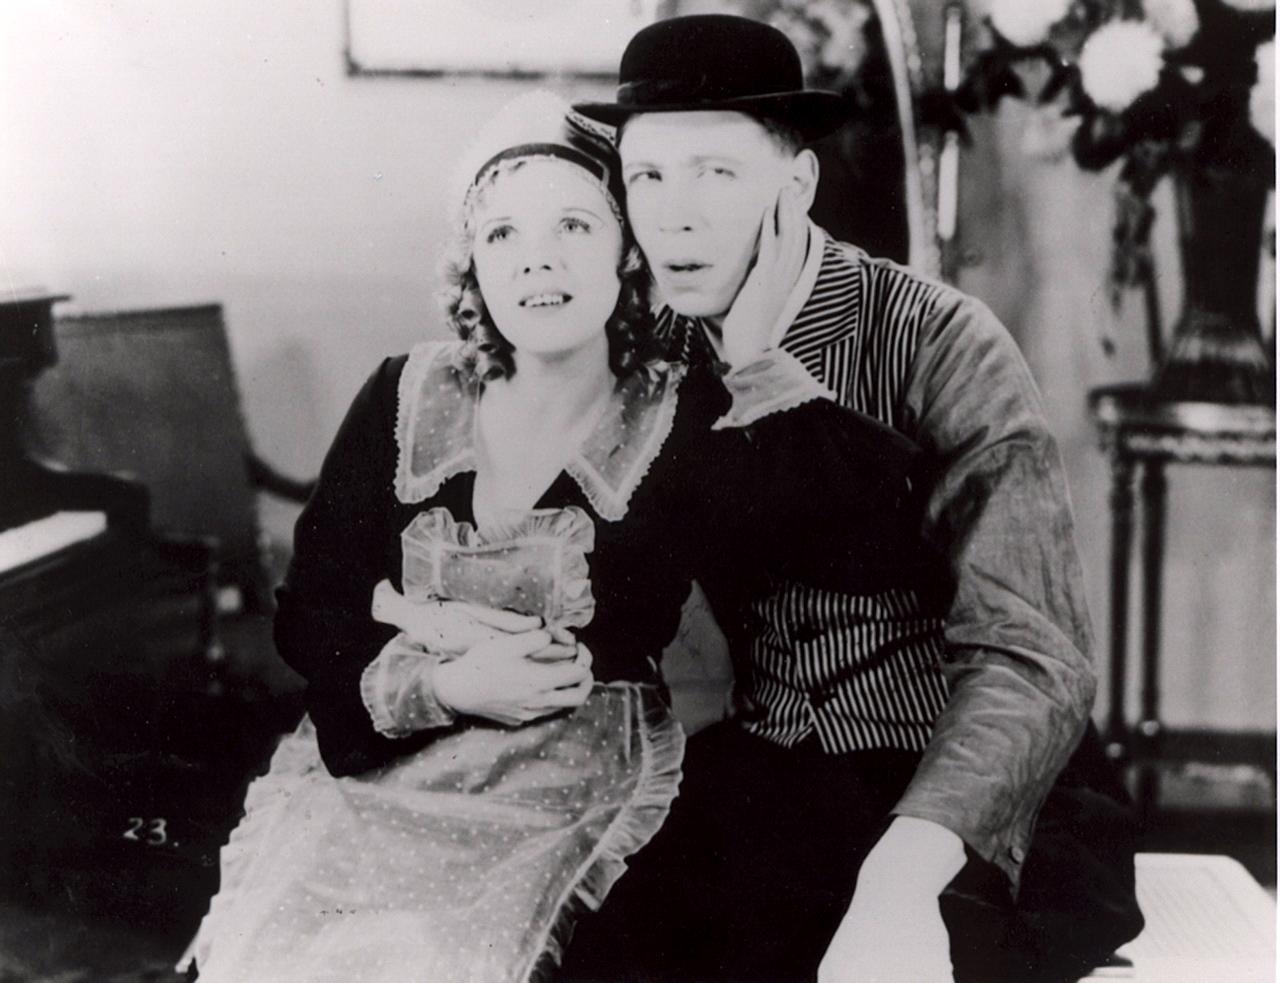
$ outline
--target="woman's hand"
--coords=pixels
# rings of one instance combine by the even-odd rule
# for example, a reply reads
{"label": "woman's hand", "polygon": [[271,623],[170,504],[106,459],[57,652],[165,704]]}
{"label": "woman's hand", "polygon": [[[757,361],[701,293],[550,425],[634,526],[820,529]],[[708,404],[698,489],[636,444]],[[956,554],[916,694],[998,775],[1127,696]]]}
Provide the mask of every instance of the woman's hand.
{"label": "woman's hand", "polygon": [[528,632],[542,627],[542,618],[455,601],[435,600],[422,603],[411,602],[393,588],[389,581],[383,580],[376,586],[373,594],[371,612],[375,620],[399,627],[417,644],[430,651],[445,655],[463,653],[483,641],[491,641],[506,635]]}
{"label": "woman's hand", "polygon": [[433,684],[437,700],[455,713],[478,716],[511,726],[517,726],[583,703],[590,693],[593,682],[590,654],[584,646],[555,643],[548,631],[536,630],[515,634],[506,634],[479,642],[459,658],[438,665],[434,671]]}

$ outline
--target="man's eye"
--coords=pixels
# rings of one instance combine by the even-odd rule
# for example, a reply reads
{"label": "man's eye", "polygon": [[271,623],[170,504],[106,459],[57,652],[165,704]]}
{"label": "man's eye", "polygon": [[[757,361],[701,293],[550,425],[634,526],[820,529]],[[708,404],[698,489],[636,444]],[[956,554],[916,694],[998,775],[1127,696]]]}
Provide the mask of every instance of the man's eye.
{"label": "man's eye", "polygon": [[485,242],[491,244],[505,240],[512,234],[513,230],[511,226],[507,225],[501,225],[491,229],[485,234]]}
{"label": "man's eye", "polygon": [[626,177],[626,186],[631,187],[643,183],[651,182],[661,180],[659,175],[655,170],[634,171]]}
{"label": "man's eye", "polygon": [[721,166],[708,166],[703,170],[703,174],[709,175],[720,178],[732,179],[736,177],[736,173],[732,169]]}

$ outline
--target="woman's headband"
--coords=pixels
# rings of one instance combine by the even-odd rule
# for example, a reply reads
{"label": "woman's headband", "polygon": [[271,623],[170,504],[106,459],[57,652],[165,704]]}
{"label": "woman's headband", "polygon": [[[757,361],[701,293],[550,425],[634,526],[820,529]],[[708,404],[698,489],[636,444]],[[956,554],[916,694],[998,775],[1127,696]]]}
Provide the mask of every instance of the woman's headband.
{"label": "woman's headband", "polygon": [[614,145],[612,128],[585,117],[573,110],[567,102],[548,92],[538,91],[513,99],[482,129],[465,161],[470,176],[463,199],[463,225],[470,228],[479,189],[498,174],[530,159],[558,160],[582,169],[603,194],[619,222],[623,221],[621,203],[623,199],[620,162]]}

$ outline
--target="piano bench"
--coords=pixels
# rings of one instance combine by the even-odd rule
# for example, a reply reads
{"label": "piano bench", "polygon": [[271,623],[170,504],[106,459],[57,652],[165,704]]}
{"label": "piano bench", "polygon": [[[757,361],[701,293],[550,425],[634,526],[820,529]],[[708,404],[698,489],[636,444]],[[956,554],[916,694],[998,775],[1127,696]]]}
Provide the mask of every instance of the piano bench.
{"label": "piano bench", "polygon": [[1111,964],[1097,969],[1080,983],[1102,983],[1123,979],[1169,983],[1203,983],[1225,981],[1232,983],[1269,983],[1275,979],[1275,901],[1236,859],[1218,855],[1139,853],[1136,864],[1138,900],[1147,922],[1142,934],[1121,949]]}

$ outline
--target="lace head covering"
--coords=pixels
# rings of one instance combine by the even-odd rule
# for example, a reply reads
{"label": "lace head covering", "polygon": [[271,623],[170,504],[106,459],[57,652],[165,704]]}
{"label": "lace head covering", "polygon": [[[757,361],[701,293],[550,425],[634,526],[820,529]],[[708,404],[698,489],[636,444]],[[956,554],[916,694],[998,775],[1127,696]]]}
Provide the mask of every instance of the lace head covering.
{"label": "lace head covering", "polygon": [[566,101],[544,89],[515,98],[502,108],[478,133],[460,162],[455,180],[461,207],[460,224],[465,234],[469,234],[478,197],[501,174],[530,159],[557,160],[580,167],[603,194],[619,223],[623,221],[620,203],[623,199],[620,161],[614,146],[612,128],[577,113]]}

